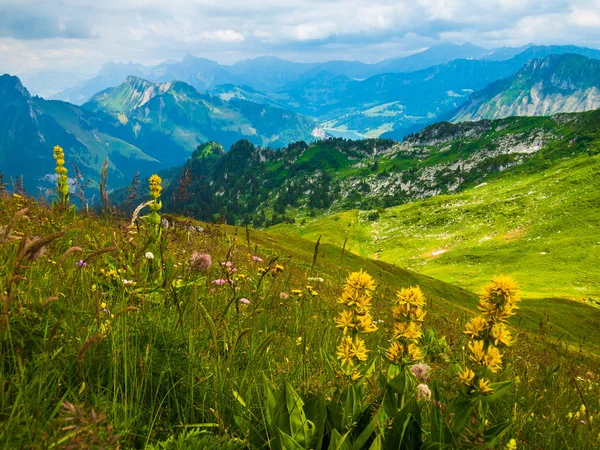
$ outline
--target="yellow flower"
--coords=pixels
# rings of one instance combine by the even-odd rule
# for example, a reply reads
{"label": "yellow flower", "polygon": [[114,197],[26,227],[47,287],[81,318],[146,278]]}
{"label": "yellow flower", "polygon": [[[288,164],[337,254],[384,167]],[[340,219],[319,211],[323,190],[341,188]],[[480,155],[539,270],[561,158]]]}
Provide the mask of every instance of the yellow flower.
{"label": "yellow flower", "polygon": [[368,350],[365,343],[360,337],[356,337],[354,340],[353,345],[352,352],[353,350],[353,356],[360,361],[366,361],[367,359],[368,354]]}
{"label": "yellow flower", "polygon": [[410,322],[406,323],[398,322],[395,327],[394,334],[394,339],[406,339],[411,341],[415,341],[422,337],[422,332],[421,327],[418,323],[414,322]]}
{"label": "yellow flower", "polygon": [[162,189],[163,189],[161,185],[162,181],[161,177],[156,174],[153,174],[149,179],[150,190],[150,194],[152,198],[157,199],[160,197]]}
{"label": "yellow flower", "polygon": [[510,332],[503,323],[497,323],[492,327],[491,334],[494,340],[494,344],[497,345],[500,343],[506,346],[510,346],[514,343]]}
{"label": "yellow flower", "polygon": [[484,358],[485,365],[493,372],[491,373],[497,373],[502,367],[502,355],[496,347],[491,344],[488,348]]}
{"label": "yellow flower", "polygon": [[337,358],[341,363],[343,365],[347,365],[354,366],[353,355],[353,344],[351,336],[344,336],[340,345],[338,345],[336,353]]}
{"label": "yellow flower", "polygon": [[471,351],[472,354],[470,355],[469,359],[475,363],[479,364],[483,363],[485,357],[484,344],[484,340],[476,340],[469,344],[468,347]]}
{"label": "yellow flower", "polygon": [[482,337],[482,333],[487,327],[487,322],[484,316],[479,315],[473,318],[466,324],[464,333],[471,336],[473,338],[478,338]]}
{"label": "yellow flower", "polygon": [[506,450],[516,450],[517,448],[517,444],[515,439],[513,438],[511,438],[508,443],[506,447]]}
{"label": "yellow flower", "polygon": [[292,289],[291,292],[292,294],[297,295],[298,295],[298,296],[302,294],[302,291],[297,289]]}
{"label": "yellow flower", "polygon": [[459,380],[463,383],[467,385],[470,385],[473,381],[475,376],[474,372],[470,369],[468,368],[464,368],[466,369],[458,374]]}
{"label": "yellow flower", "polygon": [[362,268],[360,271],[351,273],[346,280],[346,285],[355,290],[375,291],[375,286],[373,278],[367,273],[362,271]]}
{"label": "yellow flower", "polygon": [[425,299],[424,295],[421,290],[419,286],[414,287],[404,288],[397,292],[397,304],[401,305],[406,304],[413,306],[421,306],[421,307],[425,305]]}
{"label": "yellow flower", "polygon": [[345,311],[341,311],[339,316],[335,319],[336,323],[336,327],[342,329],[344,335],[347,333],[348,329],[353,330],[355,327],[354,320],[354,316],[353,311],[347,310]]}
{"label": "yellow flower", "polygon": [[386,355],[391,362],[395,363],[400,362],[404,353],[404,346],[400,343],[396,341],[394,341],[386,352]]}
{"label": "yellow flower", "polygon": [[481,378],[478,383],[481,393],[485,395],[490,394],[493,392],[493,388],[491,388],[489,380],[488,380]]}
{"label": "yellow flower", "polygon": [[408,347],[408,353],[412,361],[418,361],[423,359],[424,355],[419,347],[414,344],[410,343]]}
{"label": "yellow flower", "polygon": [[370,314],[356,316],[357,322],[356,327],[357,331],[364,333],[371,333],[377,331],[377,327],[376,327]]}

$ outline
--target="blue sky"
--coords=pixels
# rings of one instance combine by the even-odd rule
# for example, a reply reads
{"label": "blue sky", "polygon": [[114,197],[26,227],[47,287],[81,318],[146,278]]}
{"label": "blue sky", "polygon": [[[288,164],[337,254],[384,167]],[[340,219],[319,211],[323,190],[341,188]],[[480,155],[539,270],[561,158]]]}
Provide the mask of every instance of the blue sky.
{"label": "blue sky", "polygon": [[20,73],[41,70],[93,72],[108,60],[153,64],[168,59],[180,59],[188,53],[213,59],[226,64],[241,59],[263,55],[274,55],[297,61],[318,61],[341,59],[374,62],[394,56],[403,56],[443,42],[471,42],[487,48],[523,45],[532,42],[539,44],[573,44],[600,48],[600,0],[546,1],[511,0],[343,0],[220,0],[0,0],[0,72]]}

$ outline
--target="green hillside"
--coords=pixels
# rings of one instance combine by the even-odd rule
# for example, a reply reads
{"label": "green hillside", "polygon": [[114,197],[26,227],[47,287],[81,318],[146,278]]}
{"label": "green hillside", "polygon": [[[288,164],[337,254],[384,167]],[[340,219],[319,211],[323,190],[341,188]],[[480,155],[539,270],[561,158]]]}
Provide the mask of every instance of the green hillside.
{"label": "green hillside", "polygon": [[511,77],[498,81],[475,93],[454,114],[453,121],[491,119],[495,119],[513,116],[535,116],[550,115],[562,112],[576,112],[596,109],[600,107],[600,61],[573,54],[551,55],[543,59],[535,59],[530,61]]}
{"label": "green hillside", "polygon": [[592,297],[600,301],[600,235],[597,224],[600,220],[600,195],[595,188],[600,167],[600,156],[580,156],[560,163],[550,169],[529,175],[523,170],[453,195],[444,195],[378,211],[376,219],[370,218],[368,212],[354,210],[320,218],[302,225],[279,225],[270,230],[274,232],[294,232],[313,240],[322,234],[324,241],[340,246],[348,236],[348,249],[363,256],[377,258],[422,272],[475,291],[488,274],[503,271],[514,275],[533,298],[561,297],[578,299]]}
{"label": "green hillside", "polygon": [[226,149],[240,139],[248,139],[256,145],[278,147],[300,140],[310,141],[314,139],[313,131],[318,127],[313,120],[274,106],[259,104],[235,97],[226,100],[199,92],[191,86],[179,81],[155,83],[131,76],[120,86],[100,92],[84,105],[86,109],[108,113],[119,119],[124,129],[131,130],[137,136],[152,132],[159,132],[168,137],[176,144],[190,152],[200,144],[212,141],[219,141]]}
{"label": "green hillside", "polygon": [[[472,392],[456,375],[471,364],[465,349],[473,343],[463,332],[466,321],[475,314],[476,294],[382,261],[366,259],[323,241],[319,246],[297,236],[219,225],[200,224],[187,218],[166,215],[167,227],[157,227],[148,215],[132,226],[129,219],[79,214],[74,211],[36,204],[32,199],[0,193],[0,260],[0,287],[3,293],[0,351],[4,395],[0,399],[0,441],[3,447],[80,448],[199,448],[236,449],[259,448],[335,448],[341,434],[358,449],[396,449],[399,429],[378,423],[395,423],[410,409],[416,416],[406,425],[416,441],[438,446],[438,439],[452,446],[485,432],[484,440],[505,447],[512,438],[523,448],[592,448],[597,427],[579,427],[583,401],[592,417],[598,414],[598,394],[588,376],[598,372],[598,344],[593,338],[600,316],[600,310],[586,305],[564,301],[523,300],[517,315],[508,322],[517,344],[503,347],[503,356],[492,372],[487,365],[477,366],[479,380],[489,376],[493,396],[478,387]],[[334,320],[344,310],[342,288],[348,273],[362,269],[372,276],[376,284],[367,304],[376,328],[356,337],[370,352],[349,367],[339,356],[343,333]],[[386,352],[398,324],[392,311],[398,290],[419,285],[425,297],[423,335],[410,343],[423,349],[408,362],[390,362]],[[428,364],[432,401],[417,396],[417,380],[410,367],[421,358]],[[306,445],[281,444],[272,434],[289,426],[289,417],[307,433],[306,440],[290,431],[286,434]],[[454,421],[458,410],[470,421],[461,424]],[[445,437],[430,433],[438,426],[448,431]],[[572,426],[563,426],[567,416],[577,413]],[[474,407],[478,404],[489,406],[489,415]],[[341,411],[353,420],[336,419]]]}

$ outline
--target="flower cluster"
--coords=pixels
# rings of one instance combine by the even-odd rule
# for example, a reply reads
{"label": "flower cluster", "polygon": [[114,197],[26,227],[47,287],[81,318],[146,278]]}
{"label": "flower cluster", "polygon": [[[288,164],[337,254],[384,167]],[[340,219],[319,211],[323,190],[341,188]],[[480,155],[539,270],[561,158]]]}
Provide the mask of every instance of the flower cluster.
{"label": "flower cluster", "polygon": [[365,343],[359,334],[371,333],[377,330],[371,315],[372,293],[375,289],[375,284],[371,276],[361,270],[350,274],[347,279],[341,296],[337,301],[345,307],[335,320],[337,328],[341,329],[343,333],[342,341],[337,348],[336,356],[343,366],[353,367],[358,363],[366,361],[368,353]]}
{"label": "flower cluster", "polygon": [[58,176],[57,181],[57,188],[61,202],[66,205],[68,202],[69,190],[67,173],[69,172],[65,166],[64,168],[65,161],[65,157],[63,149],[59,146],[55,146],[53,152],[53,156],[55,160],[56,164],[55,172]]}
{"label": "flower cluster", "polygon": [[397,364],[409,364],[422,360],[424,355],[418,344],[422,336],[422,325],[426,313],[424,310],[425,298],[419,286],[402,289],[398,291],[396,301],[392,311],[395,323],[393,334],[392,342],[386,353],[386,355],[391,362]]}
{"label": "flower cluster", "polygon": [[493,279],[492,283],[485,287],[485,291],[479,302],[478,309],[481,314],[472,318],[465,326],[464,334],[468,335],[471,340],[468,345],[470,353],[469,360],[474,369],[468,367],[458,374],[460,381],[468,387],[468,392],[473,393],[489,394],[493,392],[490,382],[486,377],[489,373],[496,374],[502,369],[502,354],[499,349],[511,346],[514,342],[512,335],[506,325],[507,319],[515,314],[517,304],[520,300],[519,290],[511,278],[504,276],[500,276]]}

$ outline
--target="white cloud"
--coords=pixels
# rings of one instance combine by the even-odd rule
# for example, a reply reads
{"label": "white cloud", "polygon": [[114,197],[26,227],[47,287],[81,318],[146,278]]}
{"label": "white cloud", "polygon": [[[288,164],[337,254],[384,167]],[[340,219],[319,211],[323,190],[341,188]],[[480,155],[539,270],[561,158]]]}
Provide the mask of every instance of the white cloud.
{"label": "white cloud", "polygon": [[231,43],[242,42],[245,40],[242,34],[233,30],[228,29],[226,30],[217,30],[210,32],[202,32],[201,35],[204,39],[211,41],[217,41],[227,43]]}
{"label": "white cloud", "polygon": [[167,0],[0,0],[0,71],[18,72],[30,67],[98,67],[108,60],[134,61],[149,64],[191,53],[224,62],[267,54],[307,61],[321,61],[329,59],[358,59],[372,61],[405,54],[443,41],[470,42],[487,47],[525,44],[532,41],[540,44],[563,43],[600,47],[600,0],[276,0]]}

